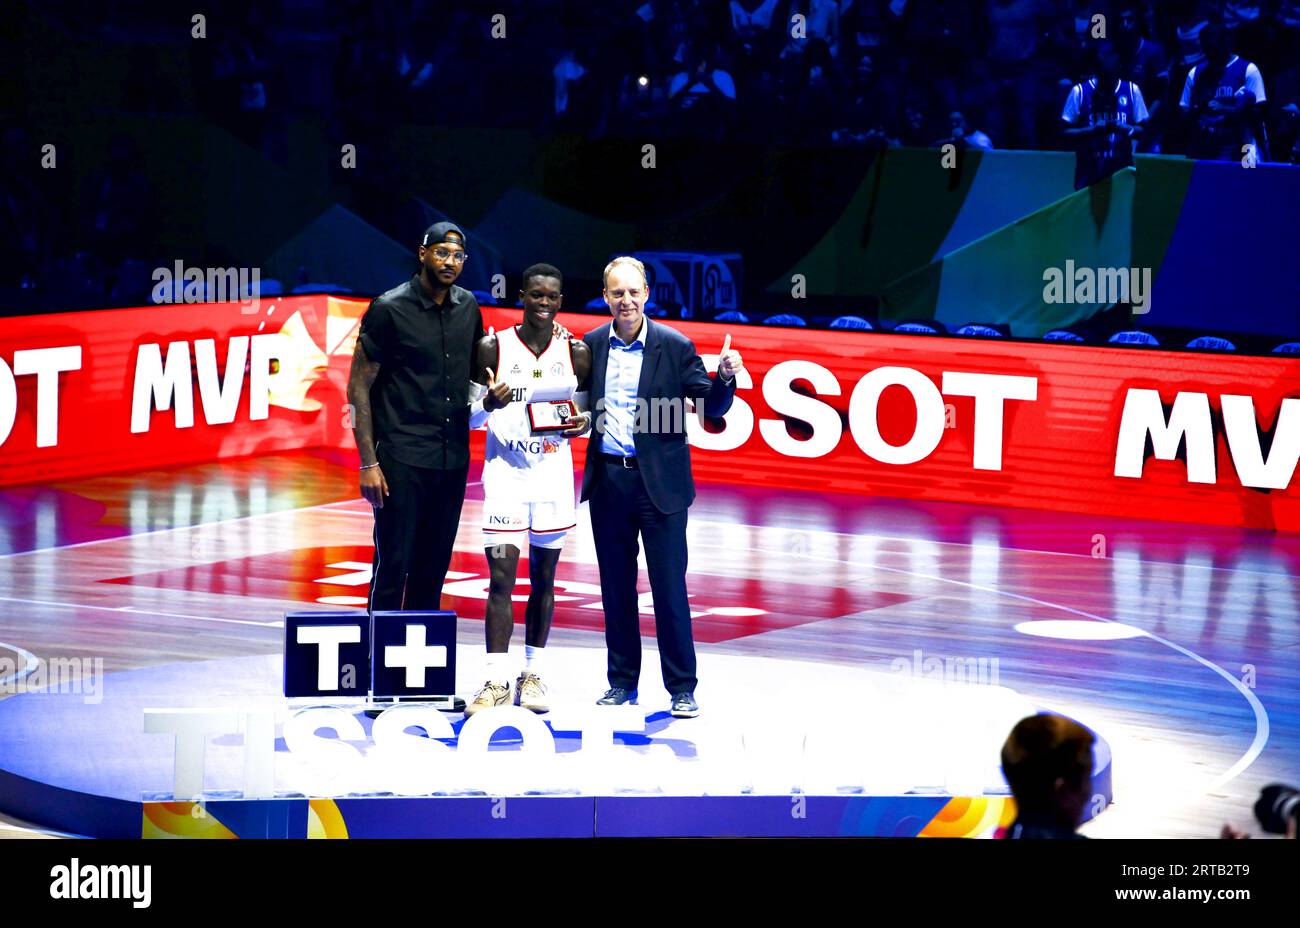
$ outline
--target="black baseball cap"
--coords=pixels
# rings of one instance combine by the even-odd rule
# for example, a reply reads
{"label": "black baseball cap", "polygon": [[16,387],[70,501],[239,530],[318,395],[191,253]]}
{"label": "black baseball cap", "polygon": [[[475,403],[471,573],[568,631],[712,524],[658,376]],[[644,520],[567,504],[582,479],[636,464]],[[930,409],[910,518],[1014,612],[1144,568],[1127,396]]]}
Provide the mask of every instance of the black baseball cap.
{"label": "black baseball cap", "polygon": [[444,221],[431,225],[424,233],[421,244],[425,247],[446,242],[465,246],[466,238],[460,227],[451,222]]}

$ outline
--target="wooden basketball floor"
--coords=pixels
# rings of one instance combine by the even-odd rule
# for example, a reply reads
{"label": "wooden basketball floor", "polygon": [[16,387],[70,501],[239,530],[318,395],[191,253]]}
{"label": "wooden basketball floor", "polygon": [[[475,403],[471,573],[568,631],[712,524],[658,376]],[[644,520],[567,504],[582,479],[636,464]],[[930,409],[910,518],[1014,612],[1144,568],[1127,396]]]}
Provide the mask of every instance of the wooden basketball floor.
{"label": "wooden basketball floor", "polygon": [[[1012,509],[849,497],[707,485],[690,512],[690,583],[698,648],[703,652],[894,669],[984,659],[998,680],[1039,706],[1065,712],[1097,729],[1113,751],[1113,805],[1083,830],[1093,836],[1215,836],[1224,821],[1258,834],[1250,809],[1262,785],[1300,781],[1300,635],[1296,577],[1300,538],[1285,535]],[[283,613],[308,607],[351,608],[365,601],[373,517],[356,494],[352,456],[321,451],[0,489],[0,659],[102,657],[104,673],[172,662],[280,653]],[[553,646],[603,649],[597,565],[584,508],[560,562]],[[481,649],[485,567],[477,529],[482,490],[471,483],[443,606],[460,613],[460,647]],[[792,696],[801,712],[816,714],[855,695],[811,687]],[[862,696],[862,716],[897,710]],[[0,823],[2,836],[30,835],[21,822]],[[653,620],[647,598],[642,630],[653,643]],[[596,674],[586,683],[594,700],[607,684]],[[708,681],[701,680],[700,705],[708,712]]]}

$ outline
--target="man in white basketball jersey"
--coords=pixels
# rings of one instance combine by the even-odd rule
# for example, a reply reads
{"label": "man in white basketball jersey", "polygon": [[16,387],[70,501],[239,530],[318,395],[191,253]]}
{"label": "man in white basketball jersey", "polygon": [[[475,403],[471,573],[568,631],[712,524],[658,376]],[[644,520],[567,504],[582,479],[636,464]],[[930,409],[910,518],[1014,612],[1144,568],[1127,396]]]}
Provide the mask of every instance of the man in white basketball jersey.
{"label": "man in white basketball jersey", "polygon": [[[546,416],[553,403],[574,397],[578,383],[589,376],[591,353],[581,340],[554,336],[553,323],[562,303],[562,274],[548,264],[534,264],[524,272],[520,295],[524,308],[523,323],[483,338],[477,346],[475,367],[480,396],[471,405],[471,427],[487,426],[483,476],[483,541],[490,568],[490,587],[486,615],[487,681],[466,708],[467,717],[484,708],[515,704],[539,713],[548,711],[547,687],[542,682],[544,650],[553,617],[555,571],[566,534],[576,523],[573,462],[568,440],[587,431],[591,417],[586,413],[564,420],[563,428],[547,430]],[[508,649],[513,628],[512,597],[523,540],[528,540],[530,594],[526,606],[525,666],[514,680],[513,701]]]}

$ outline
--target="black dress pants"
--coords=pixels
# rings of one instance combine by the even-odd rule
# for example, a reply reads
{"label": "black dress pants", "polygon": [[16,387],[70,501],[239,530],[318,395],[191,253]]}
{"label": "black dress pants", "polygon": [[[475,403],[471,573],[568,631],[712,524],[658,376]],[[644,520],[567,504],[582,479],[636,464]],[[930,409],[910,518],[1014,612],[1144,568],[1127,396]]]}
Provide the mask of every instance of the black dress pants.
{"label": "black dress pants", "polygon": [[605,617],[609,685],[631,690],[637,688],[641,665],[641,642],[637,589],[639,539],[644,542],[652,596],[663,680],[670,695],[696,690],[696,660],[686,582],[688,553],[686,540],[687,510],[666,514],[656,508],[646,492],[640,471],[602,460],[603,475],[590,496],[590,516],[597,553]]}
{"label": "black dress pants", "polygon": [[450,470],[414,467],[386,455],[382,445],[377,448],[377,458],[389,488],[382,507],[375,510],[374,544],[375,549],[368,605],[369,612],[393,610],[439,610],[442,589],[451,558],[466,490],[467,467]]}

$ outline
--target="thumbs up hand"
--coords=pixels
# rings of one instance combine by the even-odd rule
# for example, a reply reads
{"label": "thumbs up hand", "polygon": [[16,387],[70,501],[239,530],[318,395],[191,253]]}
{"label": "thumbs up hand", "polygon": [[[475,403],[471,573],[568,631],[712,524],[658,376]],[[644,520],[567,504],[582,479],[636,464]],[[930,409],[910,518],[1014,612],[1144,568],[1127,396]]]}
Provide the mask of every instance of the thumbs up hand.
{"label": "thumbs up hand", "polygon": [[724,380],[732,380],[743,367],[743,363],[740,353],[731,349],[731,337],[729,332],[725,337],[719,359],[718,373]]}
{"label": "thumbs up hand", "polygon": [[488,393],[484,398],[484,408],[491,410],[503,408],[512,400],[512,390],[506,382],[497,382],[493,370],[489,367],[486,368]]}

